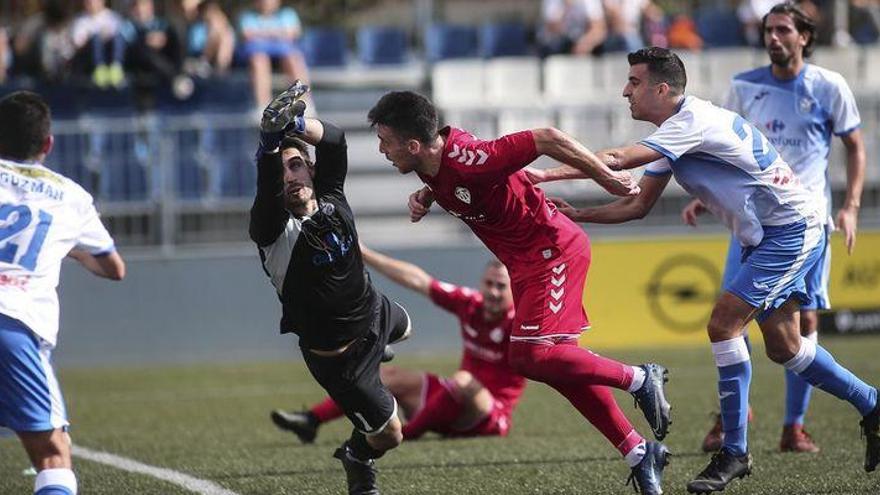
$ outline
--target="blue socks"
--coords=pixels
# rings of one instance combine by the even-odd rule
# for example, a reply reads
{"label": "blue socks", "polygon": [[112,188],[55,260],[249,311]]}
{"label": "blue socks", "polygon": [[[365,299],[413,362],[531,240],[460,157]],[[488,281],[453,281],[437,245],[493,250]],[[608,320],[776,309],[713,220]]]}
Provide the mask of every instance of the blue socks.
{"label": "blue socks", "polygon": [[751,365],[749,351],[744,337],[740,336],[730,340],[711,343],[719,376],[718,386],[721,410],[722,425],[724,433],[724,440],[722,448],[737,456],[745,455],[748,451],[747,442],[748,397],[751,374]]}
{"label": "blue socks", "polygon": [[[786,368],[785,373],[786,401],[785,406],[784,426],[797,425],[803,425],[811,396],[812,386],[802,378],[792,371]],[[814,332],[805,338],[816,344],[818,337],[818,332]]]}
{"label": "blue socks", "polygon": [[838,364],[831,355],[825,349],[808,339],[801,337],[801,349],[793,358],[784,364],[785,368],[797,374],[807,382],[843,400],[850,402],[859,412],[863,416],[869,414],[877,404],[877,390],[860,379],[847,369]]}

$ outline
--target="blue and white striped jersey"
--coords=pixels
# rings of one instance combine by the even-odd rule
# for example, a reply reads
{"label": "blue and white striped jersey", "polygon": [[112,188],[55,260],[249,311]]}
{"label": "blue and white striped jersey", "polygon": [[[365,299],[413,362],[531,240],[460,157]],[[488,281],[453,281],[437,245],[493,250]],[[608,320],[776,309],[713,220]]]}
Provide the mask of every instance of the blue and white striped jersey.
{"label": "blue and white striped jersey", "polygon": [[861,122],[855,99],[844,78],[837,73],[808,63],[795,79],[779,80],[773,76],[769,65],[738,74],[734,78],[724,106],[741,115],[760,129],[792,168],[801,182],[823,206],[829,217],[831,213],[831,193],[828,179],[829,157],[832,135],[843,136],[858,128]]}
{"label": "blue and white striped jersey", "polygon": [[684,98],[677,112],[640,143],[662,153],[665,158],[649,164],[645,173],[657,175],[673,173],[678,183],[693,196],[700,199],[732,232],[743,246],[754,246],[763,239],[763,226],[778,226],[804,221],[817,224],[821,218],[817,206],[805,188],[800,185],[792,170],[760,131],[738,114],[716,106],[707,101],[690,96]]}
{"label": "blue and white striped jersey", "polygon": [[98,255],[111,252],[115,249],[113,240],[101,222],[90,194],[73,181],[38,164],[0,160],[0,313],[23,322],[42,339],[55,346],[58,331],[59,307],[56,290],[59,280],[61,263],[73,247]]}

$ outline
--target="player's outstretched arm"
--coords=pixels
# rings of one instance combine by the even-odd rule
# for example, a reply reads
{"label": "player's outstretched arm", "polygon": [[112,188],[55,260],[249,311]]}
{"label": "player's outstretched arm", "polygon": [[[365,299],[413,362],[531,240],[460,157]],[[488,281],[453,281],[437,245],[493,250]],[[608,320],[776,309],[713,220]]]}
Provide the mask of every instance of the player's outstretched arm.
{"label": "player's outstretched arm", "polygon": [[115,251],[103,255],[95,256],[83,250],[74,249],[69,252],[68,256],[76,260],[88,270],[99,277],[106,278],[111,280],[120,281],[125,277],[126,267],[122,257]]}
{"label": "player's outstretched arm", "polygon": [[604,150],[596,153],[600,160],[613,170],[626,170],[633,169],[665,157],[661,153],[655,150],[641,144],[634,144],[628,146]]}
{"label": "player's outstretched arm", "polygon": [[364,262],[369,266],[398,284],[426,296],[430,296],[430,288],[433,277],[431,276],[421,268],[411,263],[396,259],[378,252],[374,251],[361,243],[360,248]]}
{"label": "player's outstretched arm", "polygon": [[532,129],[537,152],[550,157],[562,163],[581,171],[585,176],[591,178],[610,193],[621,196],[629,196],[638,194],[638,187],[631,175],[624,172],[618,172],[611,169],[589,150],[571,137],[556,128]]}
{"label": "player's outstretched arm", "polygon": [[608,224],[616,224],[642,218],[650,211],[662,193],[669,181],[670,175],[655,176],[651,175],[644,175],[639,183],[640,191],[638,195],[619,199],[611,203],[597,207],[593,207],[578,209],[572,207],[563,201],[554,199],[561,212],[576,222]]}
{"label": "player's outstretched arm", "polygon": [[847,150],[847,183],[845,200],[843,205],[836,215],[835,224],[844,234],[848,254],[852,254],[855,246],[858,221],[858,215],[864,183],[866,160],[865,148],[861,130],[857,129],[841,138]]}

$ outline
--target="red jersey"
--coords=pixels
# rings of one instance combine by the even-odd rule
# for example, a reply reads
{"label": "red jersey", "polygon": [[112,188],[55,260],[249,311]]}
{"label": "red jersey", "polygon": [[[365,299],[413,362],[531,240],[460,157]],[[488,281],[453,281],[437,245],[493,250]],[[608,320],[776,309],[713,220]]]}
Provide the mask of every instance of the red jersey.
{"label": "red jersey", "polygon": [[583,230],[556,209],[540,189],[533,185],[521,169],[538,157],[532,131],[522,131],[489,141],[480,140],[460,129],[446,127],[439,132],[447,137],[441,164],[436,176],[419,175],[423,182],[431,188],[436,202],[451,214],[463,220],[482,241],[509,270],[511,279],[515,282],[544,267],[567,249],[583,249]]}
{"label": "red jersey", "polygon": [[437,305],[456,315],[460,322],[463,345],[463,353],[460,369],[468,371],[487,388],[498,401],[503,403],[510,412],[514,408],[526,386],[526,379],[512,370],[508,364],[508,354],[509,338],[515,313],[512,307],[501,320],[490,322],[485,320],[483,310],[483,295],[475,290],[433,280],[430,286],[430,298]]}

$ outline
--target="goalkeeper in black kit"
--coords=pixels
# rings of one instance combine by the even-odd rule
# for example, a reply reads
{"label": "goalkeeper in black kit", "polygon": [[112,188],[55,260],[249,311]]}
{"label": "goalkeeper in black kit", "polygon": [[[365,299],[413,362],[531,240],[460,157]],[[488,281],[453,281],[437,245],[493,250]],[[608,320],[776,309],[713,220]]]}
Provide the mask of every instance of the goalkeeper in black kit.
{"label": "goalkeeper in black kit", "polygon": [[[388,450],[397,447],[402,441],[401,426],[394,397],[379,380],[379,367],[386,345],[407,338],[412,325],[406,311],[374,288],[364,268],[352,211],[343,192],[347,168],[347,147],[344,134],[338,127],[320,120],[302,117],[306,105],[301,99],[309,88],[297,82],[273,100],[262,114],[260,146],[257,155],[257,192],[251,211],[249,231],[251,239],[257,244],[263,268],[276,290],[282,305],[281,333],[297,333],[303,358],[314,378],[339,405],[354,426],[351,436],[333,455],[342,462],[346,472],[349,494],[378,494],[374,462]],[[314,162],[310,157],[310,150],[314,151]]]}

